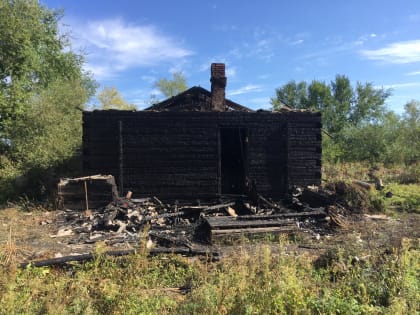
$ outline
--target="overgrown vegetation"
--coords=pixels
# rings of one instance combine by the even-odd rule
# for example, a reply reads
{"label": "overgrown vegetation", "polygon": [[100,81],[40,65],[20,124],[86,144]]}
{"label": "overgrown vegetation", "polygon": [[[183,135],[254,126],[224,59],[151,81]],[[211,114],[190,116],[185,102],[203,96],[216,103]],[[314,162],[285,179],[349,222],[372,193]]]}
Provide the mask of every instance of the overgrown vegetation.
{"label": "overgrown vegetation", "polygon": [[[412,212],[420,214],[420,164],[390,168],[384,167],[384,165],[376,164],[373,167],[369,162],[363,163],[325,163],[323,166],[323,178],[324,186],[334,191],[338,190],[338,194],[342,194],[343,199],[349,203],[350,208],[358,209],[359,212],[380,212],[384,211],[393,212]],[[355,179],[368,182],[372,182],[372,177],[381,178],[385,187],[380,191],[371,190],[367,191],[351,183]]]}
{"label": "overgrown vegetation", "polygon": [[391,210],[414,212],[420,214],[420,184],[399,185],[394,183],[387,186],[387,191],[393,192],[391,198],[385,198],[384,201],[386,209]]}
{"label": "overgrown vegetation", "polygon": [[74,169],[71,163],[81,143],[81,113],[89,97],[94,93],[95,85],[89,75],[82,70],[83,60],[82,56],[71,52],[67,35],[59,33],[58,24],[62,16],[61,12],[49,10],[37,1],[21,0],[0,0],[0,132],[0,203],[24,194],[30,197],[42,197],[50,186],[52,180],[56,180],[58,174]]}
{"label": "overgrown vegetation", "polygon": [[349,78],[343,75],[337,75],[335,79],[329,83],[315,80],[309,84],[304,81],[298,83],[291,81],[276,90],[276,95],[271,101],[274,109],[279,109],[285,105],[294,108],[319,110],[322,114],[324,134],[323,141],[323,158],[325,162],[344,162],[367,161],[371,163],[384,163],[389,165],[398,164],[410,165],[420,162],[420,102],[414,99],[405,105],[403,115],[398,115],[386,108],[386,100],[391,95],[391,91],[376,87],[371,83],[365,83],[357,82],[355,87],[351,86]]}
{"label": "overgrown vegetation", "polygon": [[[307,255],[295,256],[283,251],[288,241],[280,237],[279,253],[273,254],[271,246],[263,245],[257,248],[255,253],[239,252],[219,263],[193,262],[179,256],[172,256],[149,258],[142,251],[136,255],[118,259],[105,259],[97,249],[97,257],[94,261],[64,269],[29,267],[23,271],[3,263],[0,267],[0,301],[2,314],[234,314],[414,314],[420,310],[420,252],[417,244],[405,240],[400,247],[370,255],[352,248],[329,250],[315,260]],[[182,294],[183,289],[189,293]]]}

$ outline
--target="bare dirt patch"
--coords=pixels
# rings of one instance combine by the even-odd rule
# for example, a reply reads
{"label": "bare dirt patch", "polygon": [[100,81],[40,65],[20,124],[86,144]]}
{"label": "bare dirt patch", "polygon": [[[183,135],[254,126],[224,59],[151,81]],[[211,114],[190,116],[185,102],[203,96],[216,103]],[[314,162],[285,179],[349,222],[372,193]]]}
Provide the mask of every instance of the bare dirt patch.
{"label": "bare dirt patch", "polygon": [[[64,242],[66,237],[58,238],[54,238],[50,236],[57,233],[58,228],[56,220],[58,212],[52,211],[46,211],[36,210],[29,212],[23,211],[16,208],[7,208],[0,210],[0,248],[5,248],[10,236],[16,251],[16,260],[21,261],[56,257],[58,255],[67,255],[72,253],[77,249],[68,245]],[[83,252],[89,251],[89,248],[81,248],[80,251]]]}

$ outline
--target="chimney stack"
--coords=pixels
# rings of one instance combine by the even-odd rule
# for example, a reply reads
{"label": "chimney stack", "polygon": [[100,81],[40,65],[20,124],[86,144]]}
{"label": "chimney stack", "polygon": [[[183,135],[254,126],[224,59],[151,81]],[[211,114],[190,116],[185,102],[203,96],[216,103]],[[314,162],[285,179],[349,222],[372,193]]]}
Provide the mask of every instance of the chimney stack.
{"label": "chimney stack", "polygon": [[212,63],[211,66],[211,102],[212,110],[217,111],[225,111],[225,91],[227,80],[225,73],[225,63]]}

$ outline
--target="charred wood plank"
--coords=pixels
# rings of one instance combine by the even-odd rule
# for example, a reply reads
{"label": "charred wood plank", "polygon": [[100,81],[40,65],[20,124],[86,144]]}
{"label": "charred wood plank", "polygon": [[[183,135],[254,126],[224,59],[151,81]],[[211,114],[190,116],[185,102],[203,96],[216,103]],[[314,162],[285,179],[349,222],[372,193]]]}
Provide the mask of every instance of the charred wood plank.
{"label": "charred wood plank", "polygon": [[267,215],[245,215],[239,216],[238,215],[237,220],[256,220],[256,218],[267,219],[274,219],[287,218],[294,219],[317,218],[321,219],[326,217],[327,213],[321,208],[319,209],[315,209],[311,211],[295,212]]}
{"label": "charred wood plank", "polygon": [[295,221],[284,219],[286,220],[276,219],[262,219],[256,218],[253,220],[237,220],[237,218],[231,217],[207,217],[206,220],[212,230],[229,229],[235,228],[238,229],[244,228],[242,229],[257,227],[273,227],[289,225],[293,225]]}
{"label": "charred wood plank", "polygon": [[225,203],[212,206],[206,207],[200,212],[204,213],[208,213],[220,210],[221,209],[222,209],[234,206],[237,203],[235,202],[227,202],[229,203]]}

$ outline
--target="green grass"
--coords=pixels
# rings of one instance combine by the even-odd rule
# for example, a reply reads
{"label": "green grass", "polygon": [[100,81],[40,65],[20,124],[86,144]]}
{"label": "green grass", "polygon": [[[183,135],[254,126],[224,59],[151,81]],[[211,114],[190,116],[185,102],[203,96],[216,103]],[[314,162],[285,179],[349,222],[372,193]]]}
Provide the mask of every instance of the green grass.
{"label": "green grass", "polygon": [[420,184],[413,184],[403,185],[401,184],[393,183],[386,186],[385,192],[392,192],[392,198],[384,198],[387,209],[394,209],[398,211],[414,212],[420,214]]}
{"label": "green grass", "polygon": [[[362,263],[354,263],[354,252],[343,249],[328,252],[315,262],[310,257],[290,255],[284,252],[285,238],[280,238],[279,246],[280,254],[273,255],[269,246],[259,245],[255,253],[240,252],[218,263],[192,262],[182,257],[173,255],[149,258],[142,254],[116,259],[103,258],[100,254],[93,262],[77,265],[67,270],[48,268],[28,268],[22,271],[3,264],[0,269],[0,314],[416,314],[420,309],[420,276],[419,272],[420,250],[407,242],[389,254],[378,253]],[[191,286],[191,293],[183,295],[167,288]]]}
{"label": "green grass", "polygon": [[[381,210],[389,213],[408,212],[412,212],[420,214],[420,163],[409,166],[395,166],[391,168],[387,168],[382,165],[374,165],[375,169],[373,172],[376,176],[382,179],[385,187],[383,191],[379,192],[373,191],[369,192],[369,198],[364,198],[362,189],[348,189],[345,199],[352,203],[363,202],[362,206],[368,211]],[[335,183],[344,182],[351,188],[350,183],[355,179],[365,181],[370,181],[369,172],[373,170],[371,165],[360,163],[346,163],[344,164],[327,164],[323,166],[323,180],[325,186],[330,186]],[[392,192],[393,195],[390,199],[385,197],[386,192]]]}

